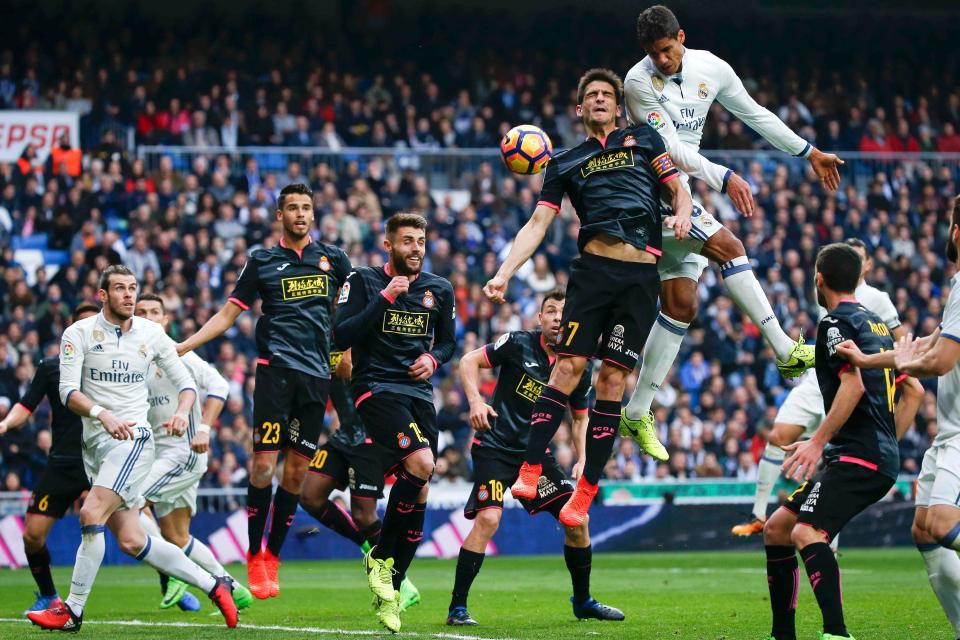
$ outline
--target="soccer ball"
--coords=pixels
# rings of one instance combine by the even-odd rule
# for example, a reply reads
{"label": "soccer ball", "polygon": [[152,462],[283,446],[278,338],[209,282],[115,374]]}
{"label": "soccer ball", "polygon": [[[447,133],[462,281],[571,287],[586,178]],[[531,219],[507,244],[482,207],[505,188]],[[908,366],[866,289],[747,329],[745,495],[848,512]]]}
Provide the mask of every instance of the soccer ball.
{"label": "soccer ball", "polygon": [[502,159],[509,170],[516,174],[529,175],[538,173],[543,170],[549,161],[553,153],[552,144],[546,133],[538,127],[531,125],[519,125],[510,130],[502,139],[500,145]]}

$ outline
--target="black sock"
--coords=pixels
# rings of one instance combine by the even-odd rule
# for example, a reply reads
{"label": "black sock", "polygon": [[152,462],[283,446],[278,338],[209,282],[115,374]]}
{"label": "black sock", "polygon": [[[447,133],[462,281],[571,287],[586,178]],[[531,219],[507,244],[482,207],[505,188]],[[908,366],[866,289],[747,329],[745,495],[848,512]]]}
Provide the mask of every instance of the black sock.
{"label": "black sock", "polygon": [[381,536],[382,522],[379,518],[369,525],[360,529],[359,533],[362,538],[372,546],[376,546],[379,542]]}
{"label": "black sock", "polygon": [[358,530],[351,517],[336,504],[328,499],[321,507],[309,510],[308,513],[329,529],[350,540],[358,546],[362,545],[365,539]]}
{"label": "black sock", "polygon": [[158,571],[158,575],[161,588],[161,593],[165,596],[167,591],[169,580],[170,579],[168,575]]}
{"label": "black sock", "polygon": [[409,473],[405,470],[401,470],[396,476],[396,480],[390,492],[387,508],[384,516],[380,539],[377,547],[373,551],[373,557],[383,560],[395,556],[396,542],[406,533],[406,521],[416,505],[419,494],[426,484],[426,480],[421,479]]}
{"label": "black sock", "polygon": [[592,561],[592,545],[582,548],[565,545],[564,550],[565,562],[571,577],[575,602],[582,603],[590,598],[590,577]]}
{"label": "black sock", "polygon": [[260,552],[262,545],[262,540],[271,503],[272,493],[272,486],[259,488],[248,484],[247,501],[248,532],[249,552],[255,554]]}
{"label": "black sock", "polygon": [[621,403],[617,401],[603,400],[597,400],[590,415],[586,441],[586,460],[583,473],[584,479],[592,485],[597,485],[603,473],[604,468],[612,453],[620,419]]}
{"label": "black sock", "polygon": [[795,619],[798,589],[799,569],[794,546],[766,545],[767,569],[767,574],[772,614],[772,625],[771,636],[776,640],[796,640]]}
{"label": "black sock", "polygon": [[299,495],[287,491],[279,486],[273,500],[273,514],[267,542],[267,548],[274,556],[279,557],[282,546],[294,518],[299,501]]}
{"label": "black sock", "polygon": [[529,438],[525,456],[526,462],[530,464],[542,464],[548,446],[558,429],[567,409],[568,395],[548,385],[543,387],[541,394],[536,402],[531,416]]}
{"label": "black sock", "polygon": [[395,589],[399,589],[401,583],[405,577],[408,569],[422,540],[426,507],[426,503],[417,503],[406,519],[404,534],[395,542],[394,549],[395,562],[394,566],[395,572],[393,577]]}
{"label": "black sock", "polygon": [[806,546],[801,552],[809,579],[822,613],[824,633],[841,636],[847,636],[842,607],[842,599],[839,567],[833,552],[829,545],[823,541]]}
{"label": "black sock", "polygon": [[461,548],[456,569],[454,586],[449,611],[459,606],[466,607],[470,588],[481,567],[485,557],[485,553],[478,553]]}
{"label": "black sock", "polygon": [[53,581],[50,567],[51,561],[48,547],[45,544],[38,552],[25,554],[33,577],[39,589],[40,595],[46,597],[52,597],[57,595],[57,591]]}

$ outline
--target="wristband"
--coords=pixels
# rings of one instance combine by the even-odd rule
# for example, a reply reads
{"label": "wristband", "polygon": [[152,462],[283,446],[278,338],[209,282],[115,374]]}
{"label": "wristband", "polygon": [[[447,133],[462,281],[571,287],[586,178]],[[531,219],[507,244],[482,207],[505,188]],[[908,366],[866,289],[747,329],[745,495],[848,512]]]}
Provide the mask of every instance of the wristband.
{"label": "wristband", "polygon": [[89,417],[94,419],[98,419],[98,416],[106,409],[99,405],[94,405],[88,413]]}
{"label": "wristband", "polygon": [[204,424],[200,424],[197,428],[197,433],[209,433],[211,429],[210,425]]}

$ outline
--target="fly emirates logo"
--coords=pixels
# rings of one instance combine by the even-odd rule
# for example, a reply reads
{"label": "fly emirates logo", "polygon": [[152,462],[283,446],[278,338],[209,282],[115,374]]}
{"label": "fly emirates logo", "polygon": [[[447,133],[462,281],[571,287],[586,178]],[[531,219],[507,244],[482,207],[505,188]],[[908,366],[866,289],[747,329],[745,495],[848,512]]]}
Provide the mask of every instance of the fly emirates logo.
{"label": "fly emirates logo", "polygon": [[145,371],[132,369],[129,362],[123,360],[115,359],[111,361],[111,370],[106,370],[95,368],[90,368],[89,372],[91,381],[121,384],[133,384],[145,382]]}

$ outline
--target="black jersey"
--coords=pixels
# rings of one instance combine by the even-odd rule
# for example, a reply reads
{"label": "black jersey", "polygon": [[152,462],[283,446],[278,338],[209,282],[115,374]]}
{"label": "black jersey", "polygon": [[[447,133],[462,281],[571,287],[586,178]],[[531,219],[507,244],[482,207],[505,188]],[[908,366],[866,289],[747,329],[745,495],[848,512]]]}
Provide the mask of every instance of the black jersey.
{"label": "black jersey", "polygon": [[[366,432],[357,414],[349,388],[349,382],[333,374],[331,378],[329,397],[339,419],[339,428],[331,435],[331,442],[342,449],[349,449],[362,444],[366,438]],[[331,352],[330,363],[331,372],[335,370],[343,356],[343,351]]]}
{"label": "black jersey", "polygon": [[335,340],[338,349],[352,348],[354,366],[350,388],[354,398],[360,400],[367,393],[393,392],[433,402],[433,388],[430,380],[415,382],[408,376],[408,369],[420,355],[427,354],[434,360],[437,369],[452,357],[455,346],[455,305],[453,288],[449,281],[431,273],[421,272],[410,284],[408,292],[395,300],[389,299],[383,291],[392,279],[384,267],[361,267],[349,276],[339,298],[335,324]]}
{"label": "black jersey", "polygon": [[50,461],[76,461],[82,459],[81,445],[82,435],[82,422],[80,417],[65,407],[61,402],[59,392],[60,373],[58,356],[46,357],[41,361],[26,393],[18,402],[31,413],[35,411],[45,396],[49,399],[52,416],[52,447],[49,455]]}
{"label": "black jersey", "polygon": [[580,249],[593,237],[599,234],[609,235],[659,256],[661,245],[660,193],[662,184],[680,176],[659,134],[645,124],[613,130],[603,142],[592,137],[574,148],[557,154],[548,164],[538,204],[544,204],[559,210],[564,192],[569,196],[581,223],[578,241]]}
{"label": "black jersey", "polygon": [[[853,462],[896,478],[900,467],[894,416],[896,372],[891,369],[860,369],[864,393],[848,420],[832,439],[825,457],[827,461]],[[819,322],[816,346],[816,372],[826,411],[830,411],[840,385],[840,376],[851,367],[836,351],[836,346],[846,340],[853,340],[864,354],[872,354],[893,349],[893,342],[888,328],[878,317],[853,299],[842,302]]]}
{"label": "black jersey", "polygon": [[[526,450],[530,429],[529,424],[535,403],[548,380],[556,358],[546,351],[542,331],[517,331],[502,335],[495,343],[484,346],[484,355],[490,367],[500,367],[492,405],[499,417],[491,419],[491,430],[478,432],[476,437],[479,445],[521,455]],[[591,382],[591,369],[589,363],[580,381],[569,398],[569,405],[574,412],[587,411]]]}
{"label": "black jersey", "polygon": [[254,251],[244,267],[229,299],[246,311],[260,295],[263,314],[256,325],[256,341],[259,356],[271,366],[298,370],[309,375],[326,378],[330,377],[329,362],[331,320],[335,296],[351,271],[350,259],[338,247],[311,241],[301,252],[282,246]]}

